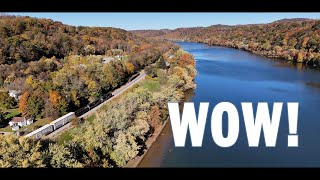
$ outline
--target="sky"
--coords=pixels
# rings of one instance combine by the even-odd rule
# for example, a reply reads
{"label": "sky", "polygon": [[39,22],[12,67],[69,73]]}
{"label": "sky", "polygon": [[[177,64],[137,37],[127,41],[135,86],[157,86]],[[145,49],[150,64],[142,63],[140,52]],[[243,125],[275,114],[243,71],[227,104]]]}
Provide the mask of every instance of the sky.
{"label": "sky", "polygon": [[60,21],[65,24],[79,26],[89,26],[112,27],[121,28],[127,30],[150,29],[175,29],[181,27],[191,27],[204,26],[204,27],[216,24],[232,25],[243,24],[248,24],[267,23],[286,18],[305,18],[320,19],[320,13],[5,13],[12,15],[17,15],[52,19],[58,21]]}

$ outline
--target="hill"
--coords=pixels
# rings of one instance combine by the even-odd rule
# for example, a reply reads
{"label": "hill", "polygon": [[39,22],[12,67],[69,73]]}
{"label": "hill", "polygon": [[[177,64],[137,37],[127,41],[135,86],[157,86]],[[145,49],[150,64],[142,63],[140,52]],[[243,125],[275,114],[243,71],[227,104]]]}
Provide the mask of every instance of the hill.
{"label": "hill", "polygon": [[[40,118],[45,117],[55,118],[69,111],[73,111],[91,102],[99,100],[101,96],[124,84],[134,74],[138,72],[145,67],[153,63],[172,47],[173,43],[159,39],[153,39],[141,37],[135,35],[122,29],[107,27],[93,27],[71,26],[49,19],[41,19],[28,17],[4,16],[0,16],[0,90],[6,92],[11,90],[20,91],[22,95],[19,102],[19,107],[22,115],[35,116]],[[103,60],[103,56],[111,60],[107,62]]]}
{"label": "hill", "polygon": [[[300,63],[306,63],[314,66],[318,66],[320,62],[320,21],[318,20],[299,18],[294,19],[283,19],[271,23],[265,24],[235,25],[235,26],[214,25],[203,28],[179,28],[158,36],[158,38],[173,40],[197,42],[205,43],[209,45],[215,45],[231,47],[245,50],[268,57],[272,57]],[[141,32],[136,34],[146,37],[149,35]],[[155,30],[153,36],[157,35]]]}

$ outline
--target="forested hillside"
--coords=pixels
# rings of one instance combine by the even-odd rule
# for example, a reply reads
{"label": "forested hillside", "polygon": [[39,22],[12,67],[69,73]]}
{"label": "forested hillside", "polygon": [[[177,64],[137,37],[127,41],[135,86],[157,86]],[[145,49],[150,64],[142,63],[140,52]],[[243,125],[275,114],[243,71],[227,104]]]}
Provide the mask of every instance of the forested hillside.
{"label": "forested hillside", "polygon": [[219,25],[213,25],[208,27],[184,28],[179,28],[171,31],[155,30],[146,32],[144,31],[134,31],[136,34],[145,36],[156,37],[166,39],[182,41],[188,41],[205,43],[211,45],[217,45],[238,48],[269,57],[273,57],[295,62],[306,63],[315,66],[320,65],[320,20],[304,19],[283,19],[272,23],[264,24],[240,25],[235,26]]}
{"label": "forested hillside", "polygon": [[[24,115],[38,117],[40,118],[45,117],[55,118],[69,111],[73,111],[89,102],[96,100],[102,95],[122,85],[135,73],[159,59],[163,53],[169,50],[174,45],[167,41],[142,38],[124,30],[114,28],[92,27],[80,27],[70,26],[48,19],[40,19],[28,17],[0,16],[0,90],[4,92],[11,90],[21,91],[22,95],[18,103],[20,112]],[[107,63],[102,60],[104,56],[115,59]],[[11,107],[1,108],[4,110]],[[1,105],[6,102],[0,102]]]}
{"label": "forested hillside", "polygon": [[122,29],[110,28],[101,28],[79,27],[65,25],[60,22],[58,22],[48,19],[39,19],[27,17],[0,16],[0,64],[12,64],[18,61],[27,62],[34,61],[38,61],[40,58],[45,57],[49,58],[54,56],[57,58],[62,58],[71,54],[76,55],[83,54],[81,55],[94,54],[104,54],[111,49],[121,49],[124,51],[129,51],[132,46],[128,45],[128,41],[135,39],[129,33]]}

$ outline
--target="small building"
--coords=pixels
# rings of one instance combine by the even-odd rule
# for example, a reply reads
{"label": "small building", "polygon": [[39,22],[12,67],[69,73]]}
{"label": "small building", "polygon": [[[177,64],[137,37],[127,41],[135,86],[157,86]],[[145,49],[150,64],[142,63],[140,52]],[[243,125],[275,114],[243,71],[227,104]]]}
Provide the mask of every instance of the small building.
{"label": "small building", "polygon": [[18,130],[20,127],[27,126],[33,123],[33,118],[30,118],[26,119],[25,117],[14,117],[9,123],[9,125],[13,128],[11,129],[15,131]]}
{"label": "small building", "polygon": [[19,100],[21,96],[21,91],[17,90],[9,90],[8,94],[10,95],[8,96],[15,98],[17,100]]}
{"label": "small building", "polygon": [[103,57],[102,62],[103,63],[105,64],[110,62],[111,61],[115,59],[112,57]]}

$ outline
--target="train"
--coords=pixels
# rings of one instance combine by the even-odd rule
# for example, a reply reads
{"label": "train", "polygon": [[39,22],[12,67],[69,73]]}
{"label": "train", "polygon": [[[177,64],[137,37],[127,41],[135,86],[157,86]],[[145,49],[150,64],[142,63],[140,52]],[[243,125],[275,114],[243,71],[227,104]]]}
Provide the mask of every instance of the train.
{"label": "train", "polygon": [[25,137],[34,137],[35,139],[39,139],[43,136],[47,135],[61,127],[68,123],[73,119],[76,117],[74,112],[71,112],[57,119],[46,125],[45,125],[38,129],[26,135]]}
{"label": "train", "polygon": [[70,122],[73,119],[77,117],[79,117],[87,112],[100,104],[105,101],[109,99],[113,96],[112,93],[108,93],[104,95],[100,98],[100,99],[93,102],[84,107],[81,108],[74,112],[71,112],[53,121],[49,124],[45,125],[38,129],[26,135],[25,137],[30,138],[28,137],[33,137],[36,139],[40,139],[41,137],[49,134]]}
{"label": "train", "polygon": [[108,93],[104,95],[100,97],[101,98],[81,108],[76,111],[75,110],[75,114],[78,118],[79,117],[92,109],[109,99],[113,96],[112,93]]}

